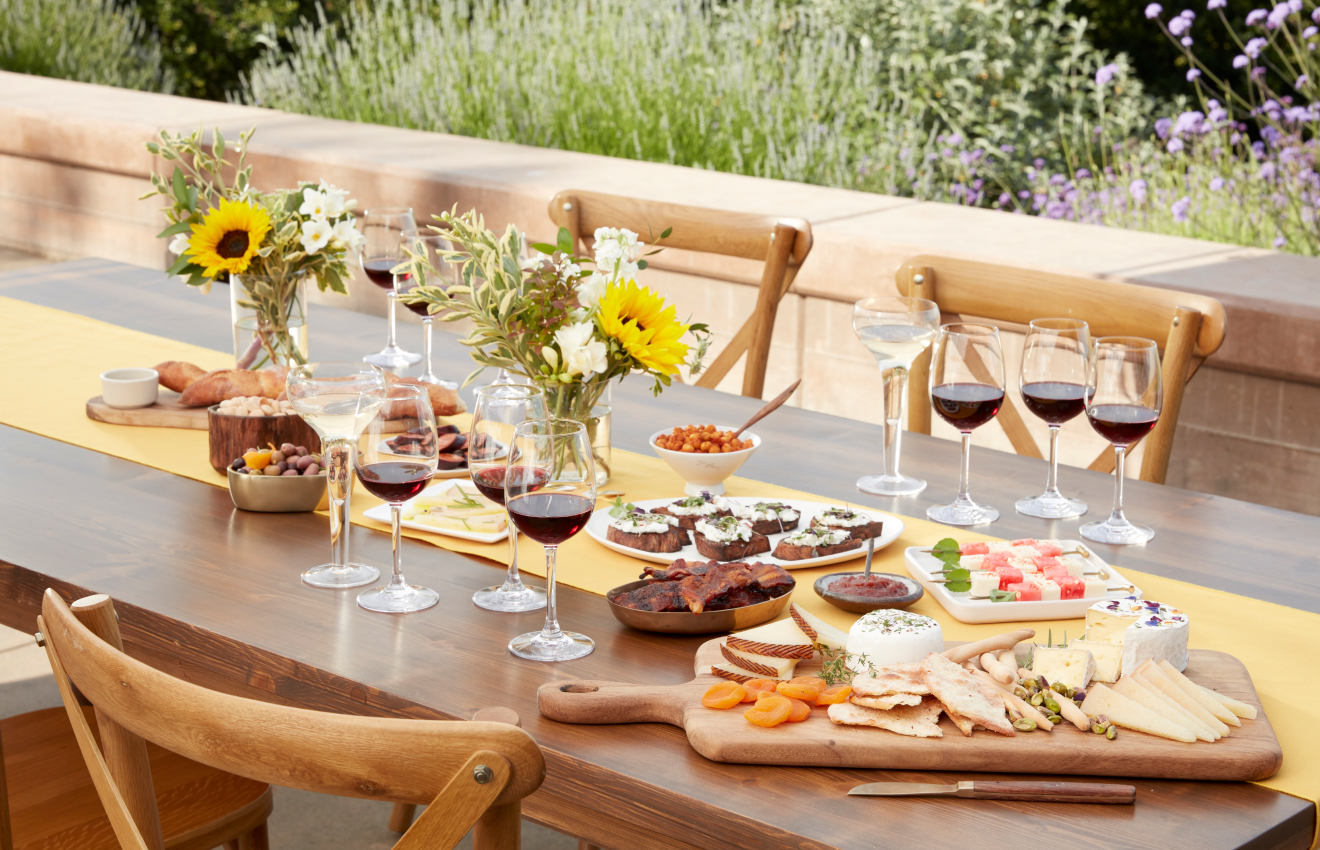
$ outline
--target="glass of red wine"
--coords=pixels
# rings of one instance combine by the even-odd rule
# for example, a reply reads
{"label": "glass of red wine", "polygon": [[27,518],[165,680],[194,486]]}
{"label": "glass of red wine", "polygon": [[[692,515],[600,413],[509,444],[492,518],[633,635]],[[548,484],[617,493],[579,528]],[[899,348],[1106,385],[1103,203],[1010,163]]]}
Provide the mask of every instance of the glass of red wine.
{"label": "glass of red wine", "polygon": [[[355,459],[355,470],[359,481],[367,491],[389,503],[391,511],[393,560],[393,572],[389,583],[363,591],[357,598],[358,605],[368,610],[385,613],[410,613],[428,608],[438,603],[438,593],[428,588],[407,584],[401,571],[401,508],[405,502],[421,493],[436,471],[437,463],[436,423],[428,393],[422,386],[395,384],[379,412],[363,432]],[[398,435],[392,427],[399,418],[416,420],[416,425],[411,432],[423,438],[414,443],[407,454],[396,454],[387,441]]]}
{"label": "glass of red wine", "polygon": [[1048,318],[1031,321],[1025,340],[1020,376],[1020,389],[1026,408],[1048,424],[1050,439],[1050,464],[1046,490],[1041,496],[1017,500],[1016,511],[1029,516],[1051,519],[1078,517],[1086,513],[1089,507],[1082,500],[1063,497],[1057,486],[1057,446],[1061,426],[1083,412],[1090,367],[1091,343],[1088,324],[1081,320],[1065,318]]}
{"label": "glass of red wine", "polygon": [[[501,504],[505,504],[506,474],[510,462],[509,455],[516,426],[528,420],[544,420],[547,416],[543,392],[538,386],[492,384],[478,390],[468,437],[468,466],[474,484],[483,495]],[[512,552],[507,576],[503,584],[485,588],[474,593],[473,602],[480,607],[501,612],[522,612],[546,607],[547,594],[542,588],[526,586],[521,580],[518,564],[518,531],[509,517],[509,536]],[[526,474],[540,475],[540,470]]]}
{"label": "glass of red wine", "polygon": [[1123,505],[1124,467],[1127,450],[1152,430],[1158,422],[1162,405],[1162,378],[1159,352],[1156,342],[1147,339],[1130,337],[1102,337],[1096,341],[1094,359],[1087,388],[1086,414],[1094,430],[1114,445],[1116,456],[1114,507],[1108,519],[1081,525],[1081,536],[1093,541],[1119,545],[1142,544],[1154,537],[1152,528],[1133,524],[1125,517]]}
{"label": "glass of red wine", "polygon": [[[419,286],[438,286],[447,287],[457,283],[457,269],[444,261],[444,252],[452,250],[452,242],[438,234],[413,231],[404,232],[405,246],[413,256],[424,261],[413,265],[414,272],[401,277],[399,294],[403,296]],[[423,372],[417,380],[457,390],[459,384],[438,377],[433,370],[433,326],[436,320],[430,312],[428,303],[404,300],[404,304],[422,319],[424,329]]]}
{"label": "glass of red wine", "polygon": [[560,419],[529,420],[517,425],[507,464],[505,482],[507,511],[518,530],[545,546],[548,599],[546,621],[542,631],[523,634],[513,639],[508,646],[513,655],[536,661],[564,661],[582,657],[594,651],[594,643],[587,635],[561,630],[557,619],[556,596],[556,554],[559,546],[583,529],[593,513],[596,496],[596,478],[590,442],[584,423]]}
{"label": "glass of red wine", "polygon": [[933,520],[950,525],[971,526],[992,523],[1000,517],[997,509],[975,503],[969,496],[970,442],[972,430],[993,420],[1003,403],[1005,382],[1001,343],[998,328],[987,325],[957,323],[943,325],[937,338],[931,366],[930,381],[932,405],[937,414],[962,434],[962,457],[959,495],[952,504],[928,508],[927,515]]}
{"label": "glass of red wine", "polygon": [[396,275],[391,271],[408,259],[404,249],[404,233],[416,230],[412,209],[403,207],[380,207],[365,210],[359,221],[364,239],[358,256],[364,273],[371,282],[386,290],[388,302],[388,339],[386,347],[382,351],[364,356],[363,361],[388,369],[399,369],[420,362],[421,356],[403,349],[396,344],[396,302],[400,284],[409,278],[408,272]]}

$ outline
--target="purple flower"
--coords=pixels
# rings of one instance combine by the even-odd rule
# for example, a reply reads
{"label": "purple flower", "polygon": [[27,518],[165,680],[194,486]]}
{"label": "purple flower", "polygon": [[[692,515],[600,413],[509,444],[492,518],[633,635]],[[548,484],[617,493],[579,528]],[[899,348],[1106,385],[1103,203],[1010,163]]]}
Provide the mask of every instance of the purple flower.
{"label": "purple flower", "polygon": [[1194,43],[1193,39],[1189,36],[1184,36],[1179,42],[1185,47],[1190,47]]}
{"label": "purple flower", "polygon": [[955,132],[949,136],[947,140],[948,144],[955,146],[960,145],[965,141],[961,134]]}
{"label": "purple flower", "polygon": [[1315,26],[1308,26],[1303,30],[1302,35],[1303,38],[1313,38],[1320,30]]}
{"label": "purple flower", "polygon": [[1266,162],[1261,167],[1257,175],[1258,178],[1268,181],[1273,181],[1277,174],[1276,166],[1270,162]]}
{"label": "purple flower", "polygon": [[1268,44],[1267,39],[1260,37],[1249,39],[1244,48],[1244,52],[1253,59],[1258,58],[1260,53]]}
{"label": "purple flower", "polygon": [[1281,4],[1273,8],[1267,17],[1266,26],[1267,29],[1273,29],[1282,26],[1293,12],[1289,4]]}
{"label": "purple flower", "polygon": [[1201,76],[1201,72],[1197,69],[1189,69],[1186,75],[1187,82],[1193,82]]}
{"label": "purple flower", "polygon": [[1268,13],[1262,9],[1257,9],[1250,12],[1246,17],[1245,22],[1247,26],[1252,26],[1257,24],[1266,19]]}
{"label": "purple flower", "polygon": [[1212,108],[1208,117],[1209,121],[1216,124],[1224,121],[1227,118],[1228,112],[1221,107],[1217,107]]}
{"label": "purple flower", "polygon": [[1157,135],[1161,140],[1168,138],[1171,129],[1173,125],[1173,121],[1166,117],[1158,119],[1155,123],[1154,128]]}
{"label": "purple flower", "polygon": [[1063,174],[1055,173],[1048,180],[1049,185],[1054,186],[1060,186],[1066,183],[1067,179]]}
{"label": "purple flower", "polygon": [[1076,173],[1076,177],[1079,179],[1086,179],[1092,177],[1092,174],[1090,170],[1085,168],[1079,168]]}
{"label": "purple flower", "polygon": [[1181,139],[1173,138],[1168,141],[1166,146],[1168,153],[1176,153],[1181,152],[1184,148],[1184,144]]}
{"label": "purple flower", "polygon": [[1208,0],[1207,5],[1207,10],[1212,10],[1224,8],[1226,5],[1226,0]]}
{"label": "purple flower", "polygon": [[998,197],[997,202],[998,205],[1003,206],[1010,204],[1012,200],[1012,196],[1009,193],[1005,192]]}
{"label": "purple flower", "polygon": [[1147,193],[1147,182],[1142,179],[1136,179],[1130,182],[1128,189],[1129,193],[1133,199],[1140,201],[1145,200]]}
{"label": "purple flower", "polygon": [[1262,67],[1254,67],[1251,72],[1251,76],[1255,78],[1263,76],[1266,72],[1266,68]]}
{"label": "purple flower", "polygon": [[1170,19],[1168,26],[1169,32],[1175,36],[1179,36],[1186,32],[1191,27],[1191,21],[1181,16]]}
{"label": "purple flower", "polygon": [[1161,4],[1156,3],[1151,3],[1145,7],[1145,15],[1147,19],[1155,19],[1163,12]]}
{"label": "purple flower", "polygon": [[1287,244],[1286,238],[1282,236],[1277,236],[1273,242],[1273,247],[1277,249],[1282,248]]}
{"label": "purple flower", "polygon": [[1120,69],[1117,64],[1110,63],[1098,69],[1095,76],[1095,83],[1100,86],[1104,86],[1111,82]]}
{"label": "purple flower", "polygon": [[1298,90],[1309,83],[1309,77],[1305,74],[1301,74],[1294,83],[1294,88]]}
{"label": "purple flower", "polygon": [[1174,220],[1179,223],[1183,223],[1187,221],[1188,213],[1191,203],[1190,198],[1185,196],[1171,204],[1171,210]]}
{"label": "purple flower", "polygon": [[1018,198],[1024,200],[1031,198],[1031,193],[1026,190],[1022,190],[1018,192]]}
{"label": "purple flower", "polygon": [[998,147],[1001,151],[1007,154],[1011,154],[1015,152],[1015,146],[1010,144],[1005,144]]}
{"label": "purple flower", "polygon": [[1177,136],[1191,133],[1193,134],[1201,132],[1204,115],[1198,111],[1185,111],[1178,116],[1171,131],[1173,135]]}
{"label": "purple flower", "polygon": [[1302,11],[1303,7],[1302,0],[1287,0],[1287,5],[1291,13],[1296,14]]}
{"label": "purple flower", "polygon": [[1034,168],[1042,168],[1046,165],[1045,160],[1040,158],[1036,158],[1033,162]]}
{"label": "purple flower", "polygon": [[1320,6],[1312,11],[1311,16],[1312,22],[1320,23]]}
{"label": "purple flower", "polygon": [[1216,177],[1211,179],[1208,187],[1213,191],[1220,191],[1224,186],[1225,180],[1221,177]]}
{"label": "purple flower", "polygon": [[1240,69],[1246,67],[1250,62],[1249,58],[1244,55],[1238,55],[1233,60],[1232,64],[1235,69]]}

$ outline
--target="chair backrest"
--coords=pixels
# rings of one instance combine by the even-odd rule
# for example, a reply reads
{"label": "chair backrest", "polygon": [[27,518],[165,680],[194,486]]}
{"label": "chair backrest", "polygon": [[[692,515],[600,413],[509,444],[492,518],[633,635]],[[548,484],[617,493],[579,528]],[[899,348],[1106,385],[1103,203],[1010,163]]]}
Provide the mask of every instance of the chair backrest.
{"label": "chair backrest", "polygon": [[[1222,304],[1212,297],[1096,277],[1084,277],[954,258],[923,255],[907,260],[896,273],[899,293],[936,302],[943,313],[1023,326],[1040,317],[1079,318],[1089,323],[1092,336],[1136,336],[1154,340],[1161,349],[1164,399],[1159,423],[1146,439],[1140,478],[1162,484],[1167,472],[1170,452],[1185,387],[1203,361],[1217,350],[1224,340],[1226,319]],[[909,380],[909,429],[930,434],[929,353],[914,364]],[[1007,397],[998,417],[1017,453],[1039,458],[1041,454],[1015,405]],[[1105,450],[1088,468],[1108,472],[1114,470],[1114,452]]]}
{"label": "chair backrest", "polygon": [[[112,752],[98,746],[74,694],[74,687],[96,707],[102,735],[117,729],[201,763],[262,782],[335,795],[430,805],[395,846],[397,850],[449,850],[476,824],[477,847],[517,848],[519,802],[542,783],[546,766],[539,747],[525,731],[505,723],[428,721],[361,717],[303,710],[230,696],[192,685],[133,660],[119,648],[114,612],[108,596],[92,596],[74,603],[73,610],[48,588],[39,620],[51,664],[84,759],[122,847],[126,850],[156,850],[160,832],[148,765],[107,764]],[[153,802],[149,810],[133,808],[134,791],[145,788]],[[101,638],[96,631],[110,631],[113,643]]]}
{"label": "chair backrest", "polygon": [[672,230],[662,245],[667,248],[764,261],[755,311],[695,383],[699,386],[713,388],[722,380],[745,352],[747,356],[741,395],[761,398],[777,309],[812,247],[811,225],[804,219],[770,216],[659,202],[578,190],[564,190],[550,199],[549,216],[556,225],[569,229],[576,250],[585,254],[584,239],[601,227],[625,228],[637,232],[644,241],[655,241],[667,228]]}

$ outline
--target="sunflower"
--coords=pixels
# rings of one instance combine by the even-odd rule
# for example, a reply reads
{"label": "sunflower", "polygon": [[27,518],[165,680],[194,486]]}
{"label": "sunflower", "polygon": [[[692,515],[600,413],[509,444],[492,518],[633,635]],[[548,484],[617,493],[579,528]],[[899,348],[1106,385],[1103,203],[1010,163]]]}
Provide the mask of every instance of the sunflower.
{"label": "sunflower", "polygon": [[616,281],[609,286],[604,297],[599,301],[599,317],[602,330],[609,337],[617,341],[628,354],[649,370],[661,374],[676,374],[689,349],[688,345],[679,341],[690,327],[675,320],[675,306],[666,307],[663,298],[648,288],[641,288],[633,281]]}
{"label": "sunflower", "polygon": [[258,206],[221,199],[218,206],[208,211],[201,224],[193,224],[188,253],[194,263],[204,268],[204,276],[212,278],[221,272],[242,273],[246,271],[271,227],[269,214]]}

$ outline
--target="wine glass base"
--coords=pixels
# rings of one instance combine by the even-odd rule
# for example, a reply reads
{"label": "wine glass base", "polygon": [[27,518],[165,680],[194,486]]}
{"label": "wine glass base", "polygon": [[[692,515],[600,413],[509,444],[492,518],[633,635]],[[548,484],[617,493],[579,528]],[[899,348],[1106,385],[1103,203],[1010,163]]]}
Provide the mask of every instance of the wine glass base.
{"label": "wine glass base", "polygon": [[588,636],[571,632],[561,632],[557,639],[548,639],[539,631],[521,635],[512,639],[508,645],[509,651],[516,656],[530,660],[546,662],[566,661],[583,657],[594,651],[594,642]]}
{"label": "wine glass base", "polygon": [[1115,545],[1137,545],[1146,543],[1155,536],[1154,530],[1149,527],[1134,524],[1126,521],[1116,523],[1112,517],[1102,522],[1100,521],[1088,523],[1081,526],[1080,533],[1082,537],[1097,542]]}
{"label": "wine glass base", "polygon": [[383,613],[407,613],[419,611],[432,607],[438,603],[438,594],[433,590],[421,586],[405,585],[400,588],[387,584],[362,592],[357,598],[358,605],[367,610]]}
{"label": "wine glass base", "polygon": [[454,390],[458,390],[458,383],[442,379],[430,373],[427,373],[419,376],[417,380],[421,382],[435,385]]}
{"label": "wine glass base", "polygon": [[420,354],[409,352],[394,345],[375,353],[364,356],[363,361],[383,368],[394,369],[406,367],[420,362],[422,358]]}
{"label": "wine glass base", "polygon": [[544,589],[536,587],[525,587],[521,590],[505,592],[502,585],[485,588],[475,593],[472,598],[473,603],[482,608],[495,611],[515,613],[543,609],[547,604],[547,594]]}
{"label": "wine glass base", "polygon": [[1042,496],[1021,499],[1016,502],[1015,507],[1018,513],[1038,518],[1055,519],[1075,518],[1086,514],[1089,509],[1086,503],[1078,499],[1070,499],[1059,496]]}
{"label": "wine glass base", "polygon": [[321,588],[338,589],[357,587],[369,584],[379,579],[380,573],[376,567],[359,564],[350,564],[345,567],[332,564],[325,564],[308,569],[301,574],[302,581],[310,586]]}
{"label": "wine glass base", "polygon": [[972,526],[988,524],[997,521],[1001,515],[996,508],[968,502],[964,504],[955,503],[942,506],[935,506],[928,508],[927,515],[931,520],[948,525],[961,526]]}
{"label": "wine glass base", "polygon": [[906,476],[870,475],[858,479],[856,485],[859,490],[876,495],[894,496],[913,495],[918,494],[925,490],[928,482]]}

